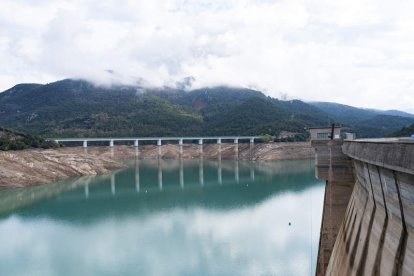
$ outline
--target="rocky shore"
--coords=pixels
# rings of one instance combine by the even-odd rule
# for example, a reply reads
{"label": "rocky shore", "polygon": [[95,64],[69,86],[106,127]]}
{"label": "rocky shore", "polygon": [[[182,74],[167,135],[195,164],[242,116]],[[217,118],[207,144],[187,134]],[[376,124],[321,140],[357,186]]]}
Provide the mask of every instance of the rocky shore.
{"label": "rocky shore", "polygon": [[308,142],[297,142],[295,143],[268,143],[256,144],[252,147],[248,144],[205,144],[201,146],[196,144],[184,144],[181,149],[178,144],[167,144],[160,147],[153,145],[141,145],[137,148],[123,145],[117,145],[112,148],[101,146],[84,148],[80,147],[72,147],[44,150],[29,150],[0,152],[0,187],[23,187],[37,184],[54,182],[59,180],[77,176],[103,174],[112,170],[126,167],[126,160],[131,160],[132,158],[147,159],[161,158],[166,159],[184,158],[185,159],[193,158],[218,159],[233,159],[261,161],[304,159],[312,159],[315,153]]}
{"label": "rocky shore", "polygon": [[10,187],[22,187],[45,183],[49,183],[72,177],[86,175],[96,175],[110,172],[112,170],[127,167],[122,163],[103,156],[99,156],[86,154],[73,153],[69,148],[66,149],[32,150],[12,151],[0,152],[0,188]]}

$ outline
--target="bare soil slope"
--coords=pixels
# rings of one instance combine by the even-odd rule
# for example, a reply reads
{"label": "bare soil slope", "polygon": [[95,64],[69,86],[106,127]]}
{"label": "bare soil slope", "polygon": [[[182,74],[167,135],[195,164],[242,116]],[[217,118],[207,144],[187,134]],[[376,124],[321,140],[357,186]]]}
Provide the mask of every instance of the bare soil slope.
{"label": "bare soil slope", "polygon": [[22,187],[37,184],[54,182],[58,180],[84,175],[93,175],[107,173],[114,169],[123,168],[125,165],[104,156],[98,156],[79,153],[71,153],[69,149],[50,149],[48,150],[31,150],[0,152],[0,187]]}

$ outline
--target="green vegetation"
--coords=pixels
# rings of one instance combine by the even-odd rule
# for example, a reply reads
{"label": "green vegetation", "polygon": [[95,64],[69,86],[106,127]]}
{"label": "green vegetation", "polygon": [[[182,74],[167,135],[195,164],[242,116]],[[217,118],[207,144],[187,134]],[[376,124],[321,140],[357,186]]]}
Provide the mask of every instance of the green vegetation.
{"label": "green vegetation", "polygon": [[308,134],[310,133],[300,133],[302,134],[297,134],[292,137],[280,138],[279,140],[278,138],[273,141],[277,142],[299,142],[308,141],[310,135]]}
{"label": "green vegetation", "polygon": [[8,129],[0,128],[0,150],[4,151],[11,150],[21,150],[31,148],[43,148],[43,149],[60,147],[59,145],[52,141],[47,141],[44,139],[37,136],[25,134],[20,133],[12,131]]}
{"label": "green vegetation", "polygon": [[389,136],[392,137],[411,137],[411,135],[414,135],[414,124],[411,125],[406,127],[404,127],[401,129],[390,134]]}
{"label": "green vegetation", "polygon": [[271,135],[267,134],[263,134],[260,136],[260,140],[266,143],[273,141],[273,137]]}
{"label": "green vegetation", "polygon": [[[247,89],[224,87],[205,88],[187,92],[182,90],[169,88],[155,89],[145,89],[141,87],[125,86],[99,87],[85,81],[68,79],[44,85],[34,84],[20,84],[0,94],[0,125],[20,131],[44,137],[68,137],[161,136],[234,135],[256,135],[263,132],[276,137],[282,131],[298,133],[295,137],[285,138],[285,140],[303,140],[308,138],[306,127],[327,125],[333,122],[346,125],[360,137],[376,137],[383,136],[402,127],[414,123],[414,118],[385,115],[376,111],[360,109],[336,104],[309,104],[298,100],[282,101],[269,97],[258,91]],[[394,110],[392,114],[401,114]]]}

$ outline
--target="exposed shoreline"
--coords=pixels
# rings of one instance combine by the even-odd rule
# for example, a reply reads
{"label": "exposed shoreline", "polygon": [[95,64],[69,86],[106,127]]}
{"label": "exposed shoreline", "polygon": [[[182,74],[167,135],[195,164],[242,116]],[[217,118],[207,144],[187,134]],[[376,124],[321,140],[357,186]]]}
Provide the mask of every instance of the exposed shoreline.
{"label": "exposed shoreline", "polygon": [[0,188],[23,187],[54,182],[65,179],[78,176],[104,174],[116,169],[126,168],[125,161],[133,158],[146,159],[176,159],[180,158],[187,159],[195,158],[216,159],[233,159],[263,161],[309,159],[314,157],[314,152],[309,142],[296,142],[292,143],[266,143],[256,144],[252,147],[248,144],[205,144],[201,146],[194,144],[184,144],[181,151],[178,144],[167,144],[160,147],[153,145],[140,145],[138,149],[130,146],[118,145],[112,148],[100,146],[84,148],[80,147],[70,147],[55,149],[41,150],[37,149],[33,150],[14,151],[0,152]]}
{"label": "exposed shoreline", "polygon": [[112,148],[101,146],[90,147],[86,148],[78,147],[60,149],[63,150],[70,150],[70,152],[79,154],[86,153],[113,159],[119,161],[126,159],[136,158],[143,159],[155,159],[159,158],[166,159],[176,159],[180,158],[187,159],[195,158],[214,159],[220,158],[224,160],[229,159],[249,160],[258,161],[293,160],[310,159],[314,157],[314,151],[309,142],[292,142],[290,143],[260,143],[256,144],[252,147],[248,144],[220,144],[205,144],[201,146],[196,144],[184,144],[181,151],[179,144],[166,144],[159,147],[155,145],[141,145],[137,148],[130,146],[116,145]]}
{"label": "exposed shoreline", "polygon": [[34,150],[8,151],[0,152],[0,188],[10,188],[23,187],[41,184],[52,183],[56,181],[78,176],[89,175],[95,175],[107,173],[113,170],[127,167],[122,163],[106,157],[86,154],[80,154],[71,152],[66,149],[50,149],[44,150],[36,149]]}

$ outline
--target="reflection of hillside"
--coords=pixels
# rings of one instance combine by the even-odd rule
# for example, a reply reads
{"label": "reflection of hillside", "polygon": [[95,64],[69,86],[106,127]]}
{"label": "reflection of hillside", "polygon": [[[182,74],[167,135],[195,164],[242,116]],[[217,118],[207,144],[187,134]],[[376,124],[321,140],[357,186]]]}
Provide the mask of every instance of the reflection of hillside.
{"label": "reflection of hillside", "polygon": [[312,160],[305,160],[301,161],[291,160],[284,160],[286,161],[270,162],[266,162],[258,163],[261,165],[255,167],[256,170],[269,174],[283,174],[302,173],[309,172],[309,170],[313,170],[314,168],[314,161]]}
{"label": "reflection of hillside", "polygon": [[92,181],[96,182],[97,181],[96,177],[92,176],[85,176],[77,178],[70,180],[66,180],[44,185],[39,185],[23,188],[5,189],[0,191],[0,215],[5,214],[11,211],[33,203],[43,199],[51,198],[63,192],[74,189],[78,187],[86,185]]}
{"label": "reflection of hillside", "polygon": [[[203,172],[204,182],[200,182],[199,160],[195,160],[185,165],[184,174],[184,186],[180,185],[179,174],[170,161],[162,164],[162,175],[160,179],[158,166],[154,167],[154,162],[141,162],[138,168],[132,167],[118,172],[114,175],[94,178],[80,179],[71,183],[46,185],[50,197],[60,195],[52,199],[40,200],[46,198],[45,193],[32,193],[28,190],[24,195],[26,203],[12,208],[27,207],[18,211],[19,215],[31,217],[36,216],[52,217],[53,219],[75,221],[85,223],[108,216],[120,217],[125,216],[140,216],[145,215],[149,212],[158,212],[171,208],[185,208],[196,207],[216,209],[230,209],[253,205],[277,194],[289,192],[301,192],[319,183],[314,179],[312,167],[305,172],[304,168],[308,161],[301,161],[296,163],[274,164],[258,164],[253,162],[240,162],[236,172],[233,161],[223,162],[222,185],[217,180],[217,164],[210,162],[203,163]],[[2,196],[10,202],[21,196],[18,192],[12,192]],[[299,172],[288,173],[283,169],[289,165],[299,168]],[[3,213],[8,212],[13,208],[3,209]],[[252,167],[254,172],[254,177],[252,178]],[[162,186],[158,185],[161,178]],[[238,172],[238,182],[235,173]],[[164,170],[164,165],[169,168]]]}
{"label": "reflection of hillside", "polygon": [[[220,161],[208,160],[202,160],[204,166],[216,166],[220,163],[223,170],[233,171],[236,163],[241,168],[249,168],[254,167],[255,170],[270,174],[286,174],[302,172],[307,172],[312,169],[314,169],[314,160],[288,160],[269,162],[255,162],[243,160],[224,160]],[[130,166],[134,166],[138,161],[139,166],[144,165],[151,168],[157,168],[161,164],[163,170],[172,171],[179,169],[180,165],[180,159],[149,159],[144,161],[140,160],[130,160],[127,162]],[[190,160],[181,160],[185,166],[199,166],[200,162],[200,159],[192,159]]]}
{"label": "reflection of hillside", "polygon": [[[185,208],[196,207],[216,209],[230,209],[253,205],[279,193],[283,192],[278,185],[256,185],[242,186],[231,185],[227,186],[193,187],[183,190],[175,189],[171,189],[161,192],[153,192],[138,194],[132,190],[120,193],[113,198],[109,192],[90,196],[88,199],[84,197],[82,189],[74,191],[66,196],[61,198],[40,203],[27,210],[22,210],[19,214],[23,216],[33,217],[33,215],[50,217],[60,220],[77,221],[86,223],[103,217],[112,216],[116,217],[144,215],[150,212],[158,212],[166,209],[175,208]],[[312,185],[305,185],[296,191],[307,189]]]}

